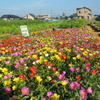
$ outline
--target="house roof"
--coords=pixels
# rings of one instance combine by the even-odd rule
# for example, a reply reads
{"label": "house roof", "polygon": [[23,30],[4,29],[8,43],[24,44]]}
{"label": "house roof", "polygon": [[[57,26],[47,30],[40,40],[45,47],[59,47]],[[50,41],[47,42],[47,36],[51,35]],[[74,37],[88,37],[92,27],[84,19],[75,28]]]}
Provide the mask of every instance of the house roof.
{"label": "house roof", "polygon": [[7,14],[5,15],[4,15],[0,18],[20,18],[20,17],[16,15]]}
{"label": "house roof", "polygon": [[35,15],[30,13],[28,14],[31,15],[33,17],[35,17]]}
{"label": "house roof", "polygon": [[77,10],[83,9],[83,8],[86,9],[87,9],[91,11],[90,9],[86,7],[82,7],[82,8],[77,8]]}

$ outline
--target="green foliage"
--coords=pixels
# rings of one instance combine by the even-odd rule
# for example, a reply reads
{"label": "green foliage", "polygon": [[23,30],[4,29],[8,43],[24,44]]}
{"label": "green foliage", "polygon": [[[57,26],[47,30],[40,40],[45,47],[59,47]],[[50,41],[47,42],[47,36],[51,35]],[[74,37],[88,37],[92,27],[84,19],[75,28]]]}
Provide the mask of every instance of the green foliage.
{"label": "green foliage", "polygon": [[61,23],[60,26],[62,28],[69,28],[76,27],[80,27],[84,26],[87,22],[86,20],[82,19],[75,19],[71,20],[70,21],[68,20]]}

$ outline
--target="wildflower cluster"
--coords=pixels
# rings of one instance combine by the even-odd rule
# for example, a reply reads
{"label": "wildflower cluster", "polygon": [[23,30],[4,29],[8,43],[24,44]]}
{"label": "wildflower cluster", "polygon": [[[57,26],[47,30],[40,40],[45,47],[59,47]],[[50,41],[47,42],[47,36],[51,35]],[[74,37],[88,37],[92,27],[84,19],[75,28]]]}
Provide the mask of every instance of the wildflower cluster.
{"label": "wildflower cluster", "polygon": [[21,36],[4,38],[1,44],[0,45],[0,86],[2,95],[0,97],[3,100],[8,100],[6,99],[13,100],[57,100],[55,99],[64,100],[81,100],[94,99],[99,98],[100,94],[99,95],[100,87],[100,47],[99,40],[96,38],[92,38],[92,34],[90,30],[87,28],[69,28],[67,29],[55,31],[48,31],[36,33],[34,33],[34,36],[30,37],[25,37]]}

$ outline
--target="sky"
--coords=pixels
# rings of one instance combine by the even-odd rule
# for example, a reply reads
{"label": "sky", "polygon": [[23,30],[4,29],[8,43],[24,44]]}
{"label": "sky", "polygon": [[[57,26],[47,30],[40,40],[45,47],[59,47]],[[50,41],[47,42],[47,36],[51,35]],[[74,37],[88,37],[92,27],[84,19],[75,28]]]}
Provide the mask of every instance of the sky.
{"label": "sky", "polygon": [[0,17],[5,14],[12,14],[20,16],[18,17],[22,17],[26,16],[26,14],[30,13],[35,15],[36,16],[40,14],[49,14],[52,16],[50,17],[55,17],[62,16],[62,15],[64,12],[66,16],[69,16],[75,13],[76,13],[76,9],[79,8],[86,7],[92,10],[92,15],[98,14],[99,16],[100,14],[100,0],[0,0]]}

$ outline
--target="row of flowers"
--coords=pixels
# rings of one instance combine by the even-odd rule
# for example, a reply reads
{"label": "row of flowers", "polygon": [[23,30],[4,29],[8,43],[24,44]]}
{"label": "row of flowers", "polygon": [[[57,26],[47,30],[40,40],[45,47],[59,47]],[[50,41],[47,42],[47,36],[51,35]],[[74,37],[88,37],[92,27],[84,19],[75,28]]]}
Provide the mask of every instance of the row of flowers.
{"label": "row of flowers", "polygon": [[99,95],[100,87],[100,73],[99,75],[100,69],[100,48],[99,39],[95,38],[92,37],[92,31],[85,27],[86,28],[70,28],[62,30],[51,30],[43,31],[35,33],[31,33],[31,37],[15,36],[17,37],[7,37],[3,39],[1,44],[0,45],[0,89],[2,95],[0,97],[3,100],[57,100],[55,99],[64,100],[85,100],[89,99],[94,100],[99,100],[100,94]]}

